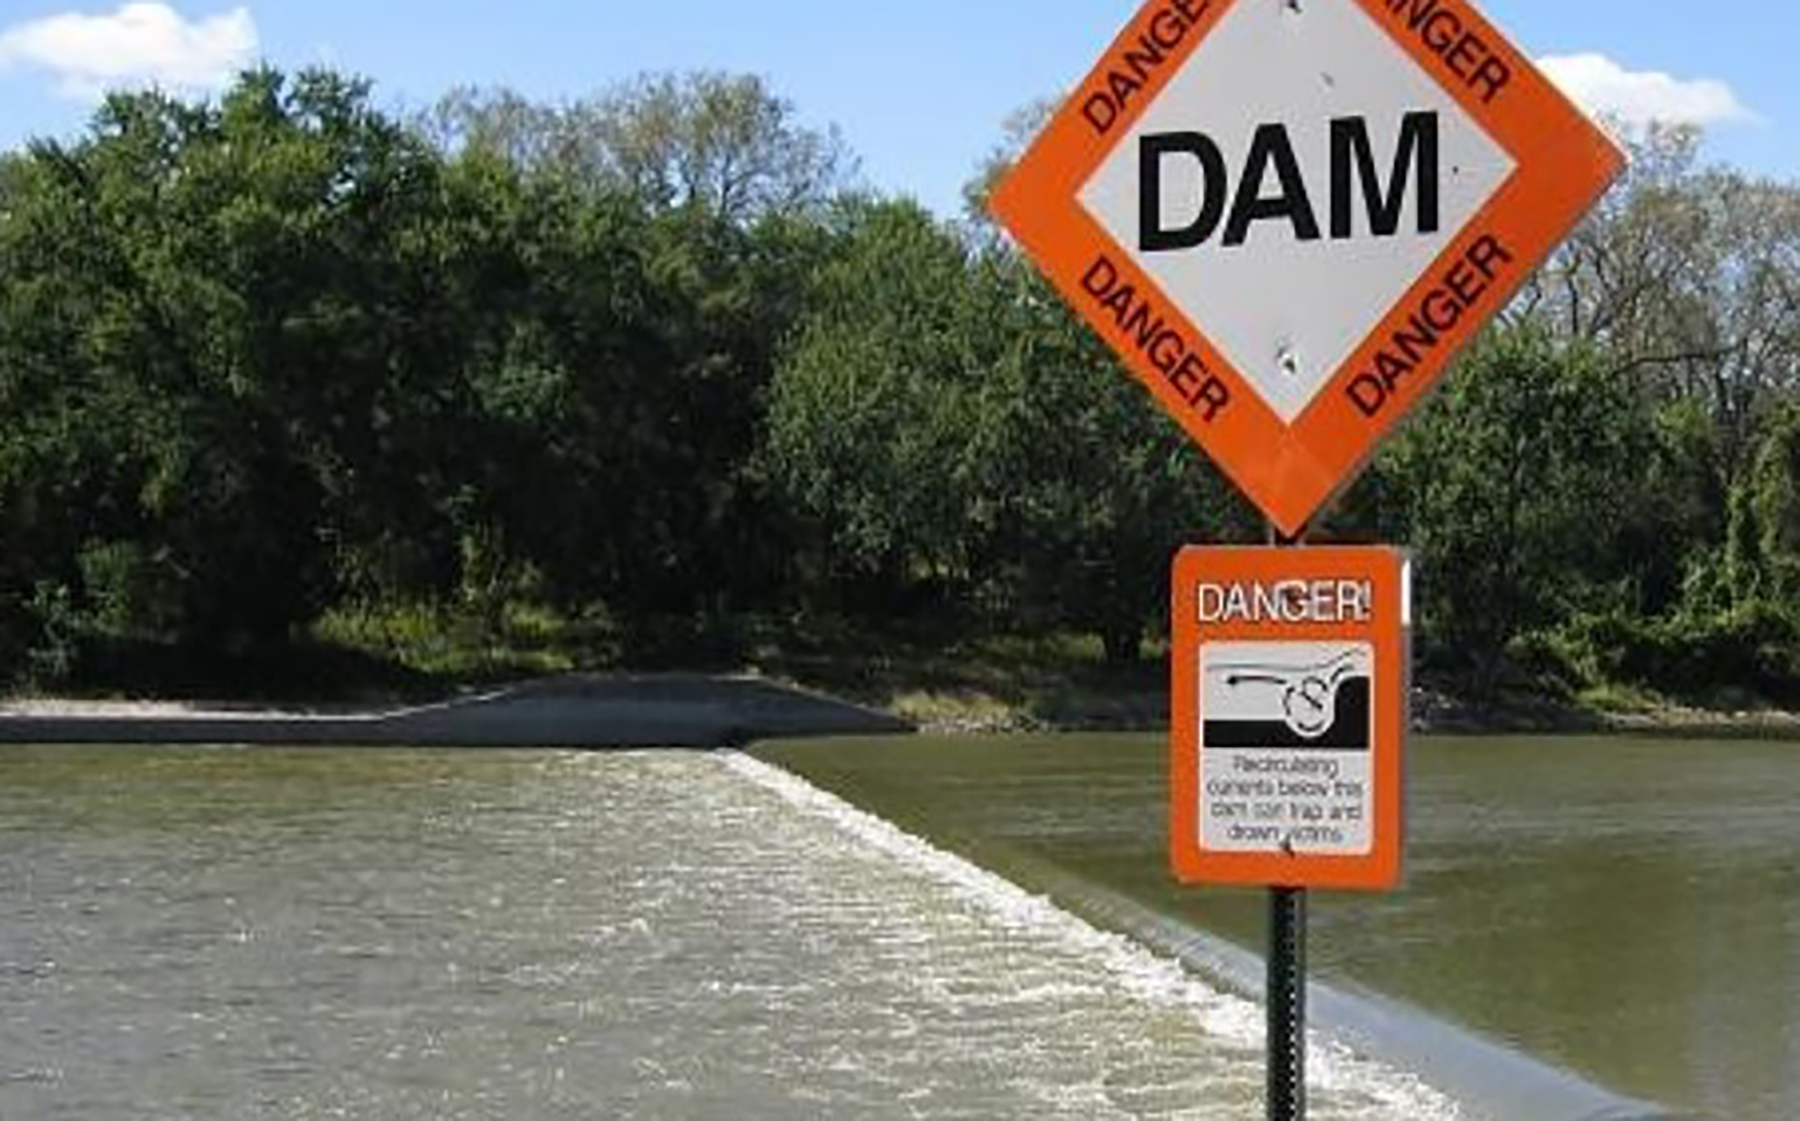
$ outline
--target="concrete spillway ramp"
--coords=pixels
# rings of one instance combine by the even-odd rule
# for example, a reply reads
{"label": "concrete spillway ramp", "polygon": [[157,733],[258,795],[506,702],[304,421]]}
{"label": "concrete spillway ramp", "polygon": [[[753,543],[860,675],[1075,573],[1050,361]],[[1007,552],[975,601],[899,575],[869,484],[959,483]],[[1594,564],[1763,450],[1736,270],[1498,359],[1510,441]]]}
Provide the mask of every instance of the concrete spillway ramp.
{"label": "concrete spillway ramp", "polygon": [[[1457,1101],[1468,1121],[1694,1121],[1661,1105],[1621,1096],[1578,1075],[1384,997],[1346,984],[1314,981],[1308,985],[1308,1023],[1354,1052],[1411,1072]],[[1226,989],[1260,1001],[1264,994],[1264,963],[1260,957],[1229,942],[1153,910],[1105,887],[1042,869],[1052,894],[1084,916],[1180,961]]]}
{"label": "concrete spillway ramp", "polygon": [[0,707],[0,743],[71,744],[115,743],[332,745],[550,748],[719,747],[778,737],[899,734],[913,731],[911,725],[891,715],[752,678],[687,675],[569,675],[426,705],[287,711],[225,706],[23,703]]}

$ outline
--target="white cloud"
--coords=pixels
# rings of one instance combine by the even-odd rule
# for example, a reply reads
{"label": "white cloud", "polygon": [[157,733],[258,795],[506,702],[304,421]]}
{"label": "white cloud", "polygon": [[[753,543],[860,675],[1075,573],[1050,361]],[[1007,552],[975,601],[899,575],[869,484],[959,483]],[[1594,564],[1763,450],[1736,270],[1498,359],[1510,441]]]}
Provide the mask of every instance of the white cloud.
{"label": "white cloud", "polygon": [[1600,53],[1587,53],[1538,59],[1539,65],[1563,91],[1590,113],[1613,118],[1632,131],[1642,130],[1655,123],[1706,127],[1720,123],[1754,121],[1758,119],[1725,82],[1713,79],[1680,79],[1660,71],[1632,71]]}
{"label": "white cloud", "polygon": [[60,94],[77,99],[91,99],[114,87],[156,84],[179,89],[208,89],[224,86],[255,57],[259,37],[249,9],[242,7],[208,18],[189,21],[167,3],[132,0],[109,14],[65,13],[17,24],[0,32],[0,69],[24,64],[50,73]]}

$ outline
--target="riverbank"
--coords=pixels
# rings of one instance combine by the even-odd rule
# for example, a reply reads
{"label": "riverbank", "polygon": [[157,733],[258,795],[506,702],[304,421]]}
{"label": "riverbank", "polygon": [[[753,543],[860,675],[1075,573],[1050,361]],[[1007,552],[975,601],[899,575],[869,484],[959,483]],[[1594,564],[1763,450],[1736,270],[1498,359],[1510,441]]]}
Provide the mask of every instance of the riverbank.
{"label": "riverbank", "polygon": [[[1167,727],[1167,641],[1148,637],[1130,662],[1113,661],[1097,636],[1064,630],[995,630],[992,622],[928,612],[876,623],[840,615],[740,615],[714,619],[658,618],[622,627],[514,627],[482,640],[450,624],[419,628],[343,625],[318,632],[345,658],[386,666],[387,679],[430,690],[535,677],[557,672],[680,672],[744,675],[834,697],[897,717],[928,731],[993,733],[1049,731],[1152,731]],[[1542,733],[1601,734],[1617,732],[1762,738],[1800,738],[1800,715],[1763,703],[1748,689],[1701,689],[1691,695],[1664,695],[1638,685],[1578,683],[1546,670],[1504,673],[1498,690],[1472,690],[1469,681],[1444,673],[1423,653],[1415,664],[1414,724],[1417,731],[1452,734]],[[361,687],[370,676],[354,672],[343,681]]]}
{"label": "riverbank", "polygon": [[[896,680],[862,687],[838,674],[575,673],[445,690],[425,697],[380,691],[358,700],[239,697],[228,694],[171,699],[137,694],[18,694],[0,699],[0,742],[59,741],[75,736],[86,742],[196,742],[195,735],[238,742],[340,742],[363,734],[379,743],[478,746],[730,746],[773,737],[815,734],[995,735],[1070,732],[1159,732],[1167,728],[1167,689],[1159,674],[1154,686],[1131,673],[1060,680],[1025,675],[1009,680],[948,681],[926,673],[915,687]],[[1609,735],[1800,741],[1800,713],[1774,709],[1713,710],[1657,702],[1618,712],[1540,698],[1515,698],[1493,705],[1472,705],[1439,691],[1421,688],[1413,692],[1414,733],[1459,736],[1518,734]]]}
{"label": "riverbank", "polygon": [[[927,732],[953,734],[1158,731],[1167,726],[1168,678],[1163,648],[1147,643],[1140,660],[1122,664],[1109,661],[1097,639],[1076,634],[975,634],[933,622],[870,631],[840,620],[738,620],[730,624],[643,627],[629,643],[580,631],[558,631],[531,642],[506,634],[485,645],[448,627],[401,632],[341,629],[279,651],[233,657],[203,656],[155,646],[110,648],[80,676],[46,690],[0,699],[0,714],[182,716],[193,712],[366,715],[466,705],[497,696],[613,682],[610,703],[624,703],[634,689],[657,702],[702,707],[726,704],[747,684],[838,701]],[[1720,707],[1697,707],[1636,689],[1601,690],[1569,695],[1515,683],[1496,700],[1474,703],[1453,683],[1426,675],[1413,693],[1413,726],[1420,733],[1660,734],[1719,738],[1800,739],[1800,715],[1734,697]],[[724,698],[707,694],[708,683],[722,685]]]}

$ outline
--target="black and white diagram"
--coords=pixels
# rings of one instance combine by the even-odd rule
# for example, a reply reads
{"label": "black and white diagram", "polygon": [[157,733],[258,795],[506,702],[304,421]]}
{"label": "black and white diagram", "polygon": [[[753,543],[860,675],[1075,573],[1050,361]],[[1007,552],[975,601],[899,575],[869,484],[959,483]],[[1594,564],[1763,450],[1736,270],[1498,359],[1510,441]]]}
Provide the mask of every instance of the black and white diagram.
{"label": "black and white diagram", "polygon": [[1217,642],[1202,645],[1200,661],[1201,835],[1203,848],[1225,853],[1282,851],[1294,854],[1361,856],[1372,850],[1373,647],[1367,643]]}

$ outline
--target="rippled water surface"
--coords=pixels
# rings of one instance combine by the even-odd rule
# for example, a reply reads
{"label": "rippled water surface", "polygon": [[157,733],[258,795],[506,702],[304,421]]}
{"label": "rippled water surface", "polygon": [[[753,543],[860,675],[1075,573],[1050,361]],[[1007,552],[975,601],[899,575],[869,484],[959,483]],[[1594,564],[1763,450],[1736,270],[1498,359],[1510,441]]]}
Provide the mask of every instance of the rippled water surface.
{"label": "rippled water surface", "polygon": [[[1315,896],[1308,954],[1316,975],[1363,984],[1627,1094],[1721,1121],[1791,1121],[1800,1116],[1800,744],[1616,738],[1426,738],[1414,744],[1410,764],[1408,874],[1403,890],[1383,896]],[[1043,866],[1124,892],[1153,909],[1261,948],[1263,904],[1259,893],[1177,889],[1166,871],[1166,741],[1161,737],[1086,736],[919,740],[900,755],[857,741],[777,745],[768,754],[859,802],[1028,883]]]}
{"label": "rippled water surface", "polygon": [[[13,749],[0,753],[0,1119],[681,1117],[1260,1117],[1261,1031],[1258,1010],[758,762],[739,755]],[[1424,1121],[1456,1111],[1406,1075],[1328,1051],[1317,1059],[1316,1118]]]}

